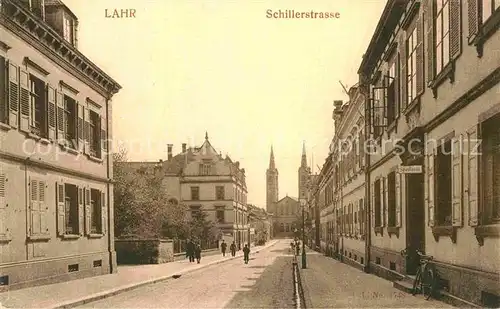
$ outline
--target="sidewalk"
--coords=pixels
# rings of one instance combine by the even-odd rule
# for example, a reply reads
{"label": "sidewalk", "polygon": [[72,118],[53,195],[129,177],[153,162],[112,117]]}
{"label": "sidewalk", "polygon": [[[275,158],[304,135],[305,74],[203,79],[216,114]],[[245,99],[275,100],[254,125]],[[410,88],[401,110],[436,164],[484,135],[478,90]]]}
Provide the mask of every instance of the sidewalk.
{"label": "sidewalk", "polygon": [[306,308],[359,308],[363,307],[374,308],[452,308],[454,307],[436,300],[430,300],[426,301],[421,295],[413,296],[398,290],[393,287],[391,282],[371,274],[365,273],[360,270],[311,250],[307,250],[307,269],[301,269],[301,265],[300,258],[298,263]]}
{"label": "sidewalk", "polygon": [[[0,293],[0,308],[4,307],[11,308],[68,308],[115,295],[122,292],[148,284],[173,279],[173,275],[181,275],[212,265],[239,258],[243,255],[242,251],[238,251],[235,257],[227,256],[223,258],[221,254],[202,257],[201,264],[191,263],[187,260],[178,261],[162,264],[130,266],[119,266],[117,273],[75,280],[59,283],[28,288]],[[251,254],[259,253],[259,251],[270,247],[277,243],[276,239],[263,246],[253,246]]]}

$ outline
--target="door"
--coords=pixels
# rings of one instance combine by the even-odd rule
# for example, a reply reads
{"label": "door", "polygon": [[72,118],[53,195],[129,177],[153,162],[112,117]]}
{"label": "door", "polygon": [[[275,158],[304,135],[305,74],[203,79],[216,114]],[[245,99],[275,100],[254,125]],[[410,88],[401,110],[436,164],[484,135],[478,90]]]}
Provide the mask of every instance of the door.
{"label": "door", "polygon": [[416,249],[425,253],[425,220],[424,191],[424,173],[419,174],[407,174],[406,177],[406,221],[406,247],[410,248],[408,251],[409,255],[406,259],[406,273],[411,275],[415,274],[419,263],[418,255],[416,255]]}

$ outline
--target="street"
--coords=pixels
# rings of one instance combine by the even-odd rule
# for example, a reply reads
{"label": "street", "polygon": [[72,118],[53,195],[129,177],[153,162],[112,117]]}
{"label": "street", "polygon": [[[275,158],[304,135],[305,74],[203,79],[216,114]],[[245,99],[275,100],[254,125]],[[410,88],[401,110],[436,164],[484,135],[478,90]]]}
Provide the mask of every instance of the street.
{"label": "street", "polygon": [[[249,264],[245,265],[242,259],[231,260],[221,264],[210,266],[184,275],[179,278],[138,288],[109,298],[83,305],[77,308],[295,308],[294,288],[292,268],[292,257],[289,250],[290,240],[282,240],[275,245],[251,256]],[[441,308],[450,306],[434,300],[426,301],[421,297],[407,294],[393,288],[390,282],[370,274],[366,274],[352,267],[311,251],[308,255],[308,269],[301,271],[307,305],[312,308],[365,307],[412,307]]]}

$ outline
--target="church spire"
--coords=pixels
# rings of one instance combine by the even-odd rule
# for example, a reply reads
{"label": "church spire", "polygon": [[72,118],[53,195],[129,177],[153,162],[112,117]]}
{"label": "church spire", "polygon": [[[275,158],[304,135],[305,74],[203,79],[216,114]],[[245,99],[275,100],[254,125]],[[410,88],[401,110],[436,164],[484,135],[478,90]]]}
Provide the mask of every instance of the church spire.
{"label": "church spire", "polygon": [[301,167],[307,167],[306,151],[305,146],[305,140],[303,143],[302,157],[301,162]]}
{"label": "church spire", "polygon": [[273,146],[271,146],[270,160],[269,165],[269,169],[273,169],[277,168],[275,166],[275,162],[273,150]]}

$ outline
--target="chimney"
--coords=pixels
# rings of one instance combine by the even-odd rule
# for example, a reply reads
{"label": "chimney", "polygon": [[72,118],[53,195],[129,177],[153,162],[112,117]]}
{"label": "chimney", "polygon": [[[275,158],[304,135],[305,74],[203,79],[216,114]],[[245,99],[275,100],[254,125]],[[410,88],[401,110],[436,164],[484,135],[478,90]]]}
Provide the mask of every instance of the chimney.
{"label": "chimney", "polygon": [[335,100],[334,102],[334,106],[333,117],[332,115],[333,120],[337,122],[338,121],[341,119],[342,115],[342,109],[343,101],[341,100]]}
{"label": "chimney", "polygon": [[236,161],[235,164],[237,168],[238,170],[240,165],[239,161]]}
{"label": "chimney", "polygon": [[168,150],[168,160],[171,160],[173,156],[172,153],[173,144],[167,144]]}
{"label": "chimney", "polygon": [[182,153],[186,152],[186,149],[187,143],[182,143]]}

